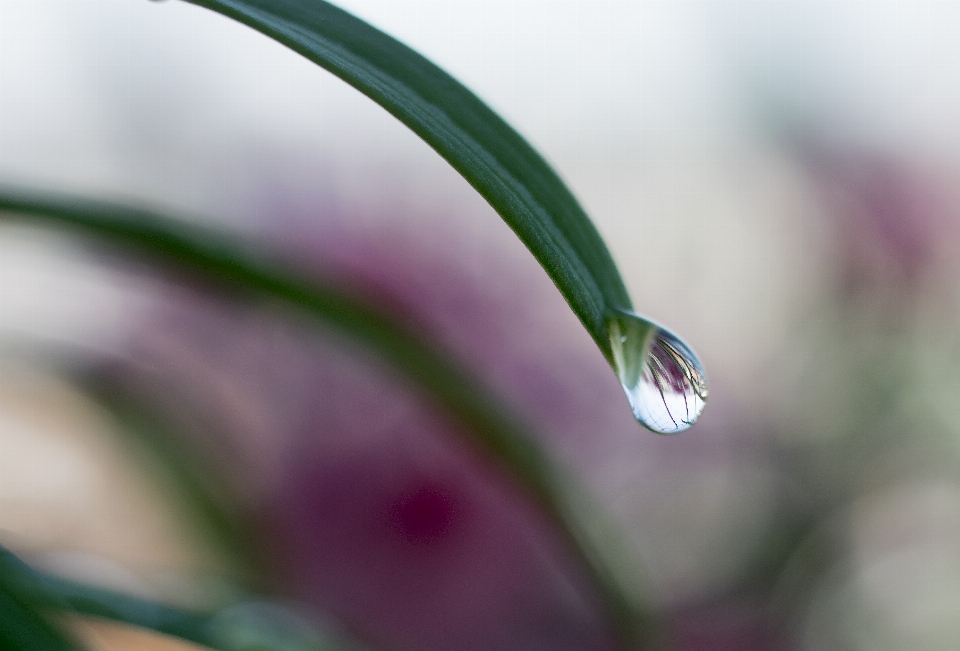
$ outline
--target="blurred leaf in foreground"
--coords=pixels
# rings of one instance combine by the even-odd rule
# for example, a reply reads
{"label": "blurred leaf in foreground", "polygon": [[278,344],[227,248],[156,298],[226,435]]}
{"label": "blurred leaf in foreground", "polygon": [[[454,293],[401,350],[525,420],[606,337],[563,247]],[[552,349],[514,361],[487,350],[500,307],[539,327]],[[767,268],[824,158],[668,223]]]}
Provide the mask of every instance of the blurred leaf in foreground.
{"label": "blurred leaf in foreground", "polygon": [[[310,597],[361,627],[384,627],[382,631],[363,631],[379,642],[410,626],[402,620],[386,618],[383,608],[340,600],[326,604],[322,595],[352,582],[359,587],[371,560],[358,556],[354,572],[316,582],[328,558],[319,550],[325,535],[336,553],[360,552],[390,559],[389,547],[399,544],[410,552],[457,532],[448,526],[466,515],[473,535],[496,535],[499,542],[486,551],[513,547],[516,558],[534,562],[538,554],[572,558],[575,576],[585,571],[587,581],[572,577],[584,602],[564,603],[558,577],[539,559],[529,579],[552,611],[579,614],[556,631],[542,629],[552,639],[566,638],[577,649],[578,635],[599,636],[592,648],[604,648],[611,641],[609,623],[627,648],[645,645],[654,631],[598,541],[576,490],[517,419],[486,388],[420,332],[338,288],[297,274],[288,265],[266,262],[267,256],[147,212],[101,202],[9,191],[0,197],[4,217],[71,228],[95,241],[153,261],[189,283],[215,289],[221,298],[253,299],[284,308],[283,313],[323,325],[374,352],[439,411],[380,431],[389,437],[370,448],[371,435],[341,438],[373,416],[384,425],[404,400],[394,406],[384,393],[341,414],[334,422],[312,420],[305,448],[295,439],[271,508],[261,512],[263,530],[277,535],[262,542],[276,564],[266,576],[289,579]],[[323,384],[308,380],[318,365],[288,362],[313,358],[301,347],[290,356],[268,355],[256,376],[267,383],[270,393],[307,390],[306,402],[294,406],[288,394],[270,409],[287,407],[310,418],[310,401],[323,396]],[[194,369],[216,360],[219,353],[248,360],[255,346],[245,345],[239,319],[212,315],[209,306],[197,316],[180,318],[176,327],[166,328],[166,338],[181,327],[216,328],[215,343],[192,355]],[[456,563],[421,568],[424,576],[437,572],[462,587],[479,588],[501,560],[471,551],[470,538],[453,538],[455,556],[478,572],[471,584]],[[404,430],[416,423],[429,438],[446,430],[470,443],[470,450],[441,455],[435,441],[403,463],[403,439],[420,434]],[[489,472],[474,454],[482,450],[513,483],[524,488],[540,508],[536,515],[514,497],[498,501]],[[434,622],[435,632],[422,625],[401,633],[444,647],[445,630],[459,621],[450,614]],[[188,410],[207,380],[193,385],[181,376],[174,384],[181,405]],[[247,472],[238,464],[230,470],[247,485],[261,480],[263,472]],[[482,592],[482,600],[499,609],[520,606],[523,596],[515,603]],[[518,589],[519,568],[506,567],[498,582]],[[379,589],[393,607],[417,603]],[[435,463],[447,459],[427,473],[411,471],[431,457]],[[370,534],[377,521],[390,527],[387,539]],[[347,445],[337,454],[316,455],[326,445]],[[551,540],[557,533],[561,539],[546,543],[548,551],[536,552],[532,541]],[[602,605],[608,625],[597,622],[595,599]],[[332,515],[342,527],[315,527]],[[343,527],[345,518],[360,527],[352,537]],[[396,557],[396,567],[412,570],[417,564]],[[323,511],[325,492],[340,495]],[[331,569],[347,565],[346,559],[333,555]],[[170,356],[151,365],[169,370]],[[513,541],[519,523],[531,528]],[[285,375],[272,384],[266,371]],[[376,519],[365,524],[354,520],[368,514]],[[237,495],[250,494],[250,489],[237,484]],[[336,377],[332,387],[347,385],[344,377]],[[345,510],[344,497],[360,501]],[[546,534],[542,516],[556,529]],[[464,623],[484,614],[464,613]],[[359,456],[353,459],[348,447],[358,445]],[[226,313],[244,310],[235,303]],[[320,473],[323,463],[337,464]],[[523,609],[512,613],[534,616]],[[312,574],[302,571],[313,563]]]}
{"label": "blurred leaf in foreground", "polygon": [[63,633],[51,624],[46,615],[41,613],[41,604],[26,587],[23,580],[24,574],[31,572],[19,559],[0,546],[0,649],[48,651],[76,651],[78,647],[67,640]]}

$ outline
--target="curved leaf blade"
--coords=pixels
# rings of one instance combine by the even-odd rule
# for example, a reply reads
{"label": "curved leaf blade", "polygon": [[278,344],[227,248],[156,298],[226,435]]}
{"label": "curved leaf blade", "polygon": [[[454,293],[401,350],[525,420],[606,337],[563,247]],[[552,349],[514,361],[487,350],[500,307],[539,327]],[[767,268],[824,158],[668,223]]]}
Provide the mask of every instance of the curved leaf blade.
{"label": "curved leaf blade", "polygon": [[185,0],[240,21],[287,46],[346,81],[386,109],[436,150],[490,203],[539,261],[609,361],[612,355],[604,321],[610,310],[631,310],[632,304],[612,257],[590,219],[554,170],[518,133],[468,89],[423,56],[361,20],[328,3],[318,0]]}

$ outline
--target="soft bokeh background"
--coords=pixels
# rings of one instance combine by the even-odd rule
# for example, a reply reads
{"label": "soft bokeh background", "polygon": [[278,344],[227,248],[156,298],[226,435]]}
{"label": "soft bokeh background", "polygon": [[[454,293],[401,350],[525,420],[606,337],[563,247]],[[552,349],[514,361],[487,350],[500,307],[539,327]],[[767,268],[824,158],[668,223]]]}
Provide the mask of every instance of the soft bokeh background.
{"label": "soft bokeh background", "polygon": [[[575,471],[623,532],[625,556],[643,568],[644,590],[685,649],[955,649],[960,642],[960,189],[960,4],[948,2],[754,2],[346,1],[342,6],[424,53],[474,90],[546,155],[594,218],[621,268],[638,310],[677,331],[702,355],[710,380],[710,402],[699,426],[675,438],[659,438],[634,425],[613,376],[542,273],[495,215],[441,159],[376,105],[327,73],[252,31],[191,5],[137,0],[0,0],[0,181],[138,201],[197,216],[279,247],[304,266],[330,273],[419,318],[538,427],[555,453]],[[370,388],[377,368],[333,339],[319,343],[268,315],[238,314],[131,268],[108,265],[59,236],[4,226],[0,234],[0,542],[52,569],[162,598],[201,603],[227,561],[189,525],[143,458],[115,435],[116,423],[51,372],[65,351],[88,360],[109,360],[110,372],[205,424],[207,448],[225,445],[220,429],[241,441],[221,456],[257,479],[236,499],[282,543],[271,567],[293,596],[336,612],[349,629],[388,648],[454,648],[480,619],[463,616],[434,637],[403,627],[418,616],[435,632],[452,616],[401,591],[373,602],[364,590],[403,583],[393,564],[410,560],[392,547],[361,552],[333,568],[312,566],[298,512],[341,490],[328,484],[370,473],[388,495],[395,472],[403,505],[421,503],[404,535],[429,550],[460,517],[447,498],[463,489],[464,522],[500,522],[470,549],[489,543],[490,563],[421,566],[424,577],[461,572],[464,584],[442,584],[454,596],[466,586],[490,621],[504,621],[517,605],[539,599],[546,614],[576,613],[569,630],[520,618],[487,648],[562,648],[546,628],[573,649],[599,644],[591,607],[570,596],[547,543],[505,543],[543,536],[489,480],[449,489],[450,468],[474,467],[433,439],[435,424],[398,389]],[[368,527],[333,514],[351,525],[322,539],[326,549],[354,549]],[[322,481],[285,461],[300,454],[329,460]],[[305,566],[344,594],[295,575]],[[319,426],[334,449],[303,442]],[[427,483],[408,488],[405,471]],[[509,562],[532,569],[523,579]]]}

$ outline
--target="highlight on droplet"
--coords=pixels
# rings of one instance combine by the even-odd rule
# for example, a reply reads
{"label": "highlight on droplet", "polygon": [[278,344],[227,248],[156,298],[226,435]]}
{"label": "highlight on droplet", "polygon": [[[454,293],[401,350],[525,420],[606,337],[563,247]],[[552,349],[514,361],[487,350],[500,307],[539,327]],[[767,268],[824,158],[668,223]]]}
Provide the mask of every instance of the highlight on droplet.
{"label": "highlight on droplet", "polygon": [[616,311],[606,320],[613,356],[614,368],[630,403],[634,416],[643,426],[658,434],[674,434],[684,431],[693,425],[703,412],[708,394],[706,375],[702,365],[695,353],[680,339],[668,330],[630,312]]}

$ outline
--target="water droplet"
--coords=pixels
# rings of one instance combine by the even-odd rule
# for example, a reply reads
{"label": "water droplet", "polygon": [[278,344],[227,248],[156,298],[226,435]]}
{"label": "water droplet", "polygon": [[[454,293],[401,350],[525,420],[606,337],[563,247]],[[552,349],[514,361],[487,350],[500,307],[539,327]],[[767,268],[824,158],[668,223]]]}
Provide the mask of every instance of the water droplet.
{"label": "water droplet", "polygon": [[708,394],[705,372],[698,358],[684,342],[667,330],[634,314],[626,312],[615,312],[607,320],[608,333],[612,347],[614,366],[637,420],[650,430],[660,434],[674,434],[684,431],[694,424],[704,409]]}

